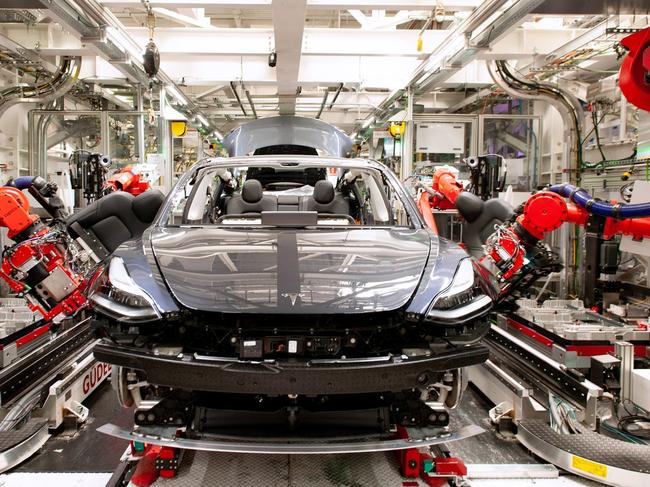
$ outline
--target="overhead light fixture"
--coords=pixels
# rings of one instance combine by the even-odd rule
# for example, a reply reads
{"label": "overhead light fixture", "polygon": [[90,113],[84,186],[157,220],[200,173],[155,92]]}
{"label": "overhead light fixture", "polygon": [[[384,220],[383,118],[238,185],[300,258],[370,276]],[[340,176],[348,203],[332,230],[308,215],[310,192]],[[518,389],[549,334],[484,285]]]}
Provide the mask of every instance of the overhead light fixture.
{"label": "overhead light fixture", "polygon": [[223,135],[217,130],[214,130],[212,133],[213,137],[215,137],[222,140],[223,139]]}
{"label": "overhead light fixture", "polygon": [[362,125],[362,128],[365,129],[369,127],[375,120],[375,117],[373,116],[369,117],[371,118],[366,119]]}
{"label": "overhead light fixture", "polygon": [[178,102],[179,103],[184,106],[188,104],[188,101],[186,97],[174,85],[167,85],[166,89]]}
{"label": "overhead light fixture", "polygon": [[197,117],[196,117],[203,125],[208,126],[209,126],[209,123],[207,119],[201,114],[197,114]]}
{"label": "overhead light fixture", "polygon": [[351,139],[356,139],[357,135],[357,132],[353,132],[350,136]]}

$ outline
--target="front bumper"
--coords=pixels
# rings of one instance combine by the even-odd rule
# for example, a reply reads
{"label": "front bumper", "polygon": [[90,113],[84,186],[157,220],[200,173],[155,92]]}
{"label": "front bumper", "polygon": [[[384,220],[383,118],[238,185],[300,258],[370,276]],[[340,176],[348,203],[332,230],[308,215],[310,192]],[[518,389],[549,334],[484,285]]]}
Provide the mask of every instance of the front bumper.
{"label": "front bumper", "polygon": [[290,359],[285,360],[243,361],[234,358],[212,357],[180,354],[174,357],[157,355],[141,349],[119,345],[103,339],[95,348],[94,353],[97,360],[114,365],[142,371],[150,384],[186,390],[211,392],[278,395],[296,394],[311,395],[334,394],[356,394],[382,392],[398,392],[417,387],[424,387],[437,381],[439,372],[483,363],[488,357],[488,349],[481,345],[466,346],[427,357],[391,356],[361,359],[304,360]]}

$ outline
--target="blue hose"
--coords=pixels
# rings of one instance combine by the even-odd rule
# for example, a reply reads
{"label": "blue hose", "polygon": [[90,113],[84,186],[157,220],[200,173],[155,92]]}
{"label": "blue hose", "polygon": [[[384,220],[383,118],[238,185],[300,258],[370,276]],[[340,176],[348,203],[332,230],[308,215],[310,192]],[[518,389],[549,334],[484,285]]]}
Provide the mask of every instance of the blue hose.
{"label": "blue hose", "polygon": [[23,190],[29,188],[32,184],[35,177],[33,176],[23,176],[12,179],[8,185],[15,187],[18,189]]}
{"label": "blue hose", "polygon": [[627,219],[645,217],[650,216],[650,202],[637,204],[613,204],[607,201],[602,201],[592,197],[587,191],[569,184],[552,185],[549,189],[553,192],[568,198],[574,203],[579,206],[586,209],[590,213],[604,217],[611,217],[619,219]]}

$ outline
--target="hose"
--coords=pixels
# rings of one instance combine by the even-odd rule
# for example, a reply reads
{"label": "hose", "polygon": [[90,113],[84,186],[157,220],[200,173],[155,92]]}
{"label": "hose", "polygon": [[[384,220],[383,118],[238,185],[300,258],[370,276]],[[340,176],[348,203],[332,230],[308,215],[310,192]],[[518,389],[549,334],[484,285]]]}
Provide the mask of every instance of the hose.
{"label": "hose", "polygon": [[32,85],[25,87],[13,86],[0,91],[0,117],[4,111],[14,104],[27,102],[32,103],[46,103],[67,93],[77,81],[79,75],[81,63],[81,56],[74,57],[63,57],[59,68],[51,80],[45,83]]}
{"label": "hose", "polygon": [[580,117],[581,109],[579,102],[574,96],[550,84],[536,82],[516,76],[509,68],[507,63],[503,61],[491,61],[486,64],[492,78],[498,86],[513,97],[533,100],[546,99],[559,111],[566,129],[569,131],[570,145],[575,161],[574,165],[579,179],[582,158],[582,147],[581,140],[582,122]]}
{"label": "hose", "polygon": [[585,209],[590,213],[604,217],[610,217],[620,219],[628,219],[645,217],[650,216],[650,202],[646,203],[632,204],[614,204],[594,198],[585,190],[569,184],[552,185],[549,189],[553,192],[568,198],[577,205]]}

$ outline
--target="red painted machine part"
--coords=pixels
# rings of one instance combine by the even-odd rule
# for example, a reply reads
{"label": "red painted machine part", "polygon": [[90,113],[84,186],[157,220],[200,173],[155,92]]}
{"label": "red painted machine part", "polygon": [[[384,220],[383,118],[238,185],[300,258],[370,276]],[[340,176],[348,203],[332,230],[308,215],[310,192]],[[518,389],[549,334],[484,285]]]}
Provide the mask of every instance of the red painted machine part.
{"label": "red painted machine part", "polygon": [[133,173],[131,167],[128,166],[109,177],[106,182],[114,191],[123,191],[128,192],[136,196],[150,189],[149,183],[140,180],[141,176],[139,173]]}
{"label": "red painted machine part", "polygon": [[417,201],[417,205],[418,209],[423,217],[427,226],[437,234],[438,234],[437,226],[432,211],[433,206],[431,203],[431,196],[427,192],[423,191],[420,195]]}
{"label": "red painted machine part", "polygon": [[454,172],[449,169],[443,167],[436,170],[432,178],[432,188],[444,196],[444,200],[440,201],[438,207],[441,209],[451,209],[455,208],[455,204],[458,196],[463,190],[463,186],[456,178]]}
{"label": "red painted machine part", "polygon": [[621,90],[629,102],[643,110],[650,111],[650,84],[647,80],[646,73],[650,72],[650,27],[621,39],[621,44],[629,50],[622,63],[619,75],[619,83]]}
{"label": "red painted machine part", "polygon": [[153,484],[159,477],[159,473],[155,466],[156,460],[162,447],[158,446],[153,446],[147,445],[147,446],[138,463],[130,479],[130,483],[138,487],[147,487]]}
{"label": "red painted machine part", "polygon": [[29,203],[27,197],[17,188],[5,186],[7,187],[0,187],[0,226],[8,228],[8,237],[12,238],[39,220],[38,216],[29,213]]}

